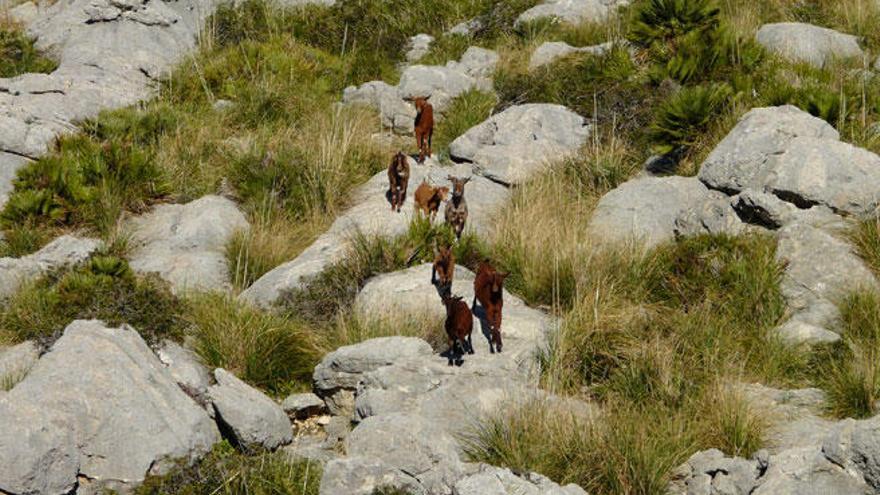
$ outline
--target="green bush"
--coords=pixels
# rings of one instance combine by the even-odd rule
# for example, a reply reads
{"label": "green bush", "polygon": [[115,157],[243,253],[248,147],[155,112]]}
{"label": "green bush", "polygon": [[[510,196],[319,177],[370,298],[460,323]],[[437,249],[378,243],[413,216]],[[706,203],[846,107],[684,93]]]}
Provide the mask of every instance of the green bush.
{"label": "green bush", "polygon": [[654,144],[654,149],[657,153],[664,154],[685,151],[694,146],[709,126],[725,108],[732,93],[728,85],[721,84],[716,85],[688,87],[683,88],[659,106],[649,130],[650,139]]}
{"label": "green bush", "polygon": [[110,256],[97,256],[82,266],[69,270],[49,274],[24,287],[11,297],[0,313],[0,331],[11,335],[14,341],[37,339],[50,342],[59,336],[65,327],[74,319],[99,319],[110,325],[130,324],[150,343],[155,344],[166,338],[179,339],[183,336],[183,303],[172,295],[166,283],[154,276],[138,277],[134,275],[124,260]]}
{"label": "green bush", "polygon": [[247,455],[237,452],[228,442],[224,441],[216,445],[210,454],[191,467],[183,463],[166,475],[148,477],[143,484],[134,491],[138,495],[318,495],[322,471],[320,463],[289,459],[285,453]]}
{"label": "green bush", "polygon": [[34,41],[18,30],[0,24],[0,78],[11,78],[26,73],[49,73],[57,69],[57,63],[41,54],[34,46]]}

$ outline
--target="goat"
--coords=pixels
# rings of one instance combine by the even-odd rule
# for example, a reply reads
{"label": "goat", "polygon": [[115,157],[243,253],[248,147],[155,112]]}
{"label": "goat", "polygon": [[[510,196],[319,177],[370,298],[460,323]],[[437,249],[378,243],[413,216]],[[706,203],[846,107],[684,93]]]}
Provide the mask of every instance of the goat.
{"label": "goat", "polygon": [[419,149],[419,163],[424,163],[426,152],[429,158],[432,154],[432,138],[434,125],[433,106],[428,101],[430,95],[426,97],[416,97],[413,100],[417,113],[414,124],[414,131],[418,149]]}
{"label": "goat", "polygon": [[476,311],[476,304],[478,300],[484,310],[490,333],[490,352],[495,354],[496,348],[499,354],[502,350],[501,330],[503,299],[503,282],[509,274],[498,272],[486,261],[480,263],[474,283],[474,300],[472,304],[472,311]]}
{"label": "goat", "polygon": [[449,344],[448,357],[448,366],[455,364],[460,365],[464,362],[461,358],[466,351],[469,355],[474,353],[472,342],[473,319],[473,315],[467,304],[463,301],[461,296],[444,295],[443,302],[446,308],[447,314],[445,326]]}
{"label": "goat", "polygon": [[445,216],[446,223],[453,227],[457,240],[461,238],[468,216],[468,207],[464,195],[464,187],[466,183],[470,181],[470,177],[462,179],[450,175],[446,178],[451,181],[453,185],[452,199],[446,203]]}
{"label": "goat", "polygon": [[389,191],[391,206],[391,210],[399,212],[401,207],[405,201],[410,173],[410,168],[406,157],[400,150],[394,157],[388,168],[389,186]]}
{"label": "goat", "polygon": [[455,267],[455,257],[451,246],[442,247],[436,252],[433,264],[431,283],[435,286],[442,297],[451,294],[451,290]]}
{"label": "goat", "polygon": [[447,199],[449,191],[449,187],[432,187],[424,179],[415,192],[414,197],[416,209],[429,216],[431,222],[433,223],[436,214],[439,210],[440,204]]}

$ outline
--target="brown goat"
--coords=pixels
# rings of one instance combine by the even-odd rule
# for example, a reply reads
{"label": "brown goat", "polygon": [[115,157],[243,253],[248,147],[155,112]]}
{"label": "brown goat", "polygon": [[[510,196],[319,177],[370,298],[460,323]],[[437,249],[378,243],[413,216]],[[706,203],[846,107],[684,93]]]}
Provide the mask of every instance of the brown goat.
{"label": "brown goat", "polygon": [[454,363],[460,366],[463,362],[461,358],[465,352],[472,355],[474,352],[472,342],[473,316],[471,311],[463,300],[461,296],[455,296],[447,295],[443,297],[443,302],[446,308],[447,314],[445,326],[449,344],[448,356],[448,363],[451,367]]}
{"label": "brown goat", "polygon": [[429,216],[431,222],[433,223],[435,217],[439,209],[441,203],[446,200],[449,192],[449,187],[432,187],[424,179],[415,192],[414,197],[416,209]]}
{"label": "brown goat", "polygon": [[406,156],[401,152],[397,152],[388,168],[389,186],[389,193],[392,211],[399,212],[401,207],[405,201],[410,173],[410,168]]}
{"label": "brown goat", "polygon": [[464,187],[466,183],[470,181],[470,177],[462,179],[450,175],[446,178],[451,181],[453,185],[453,191],[451,200],[447,203],[445,211],[445,217],[446,223],[453,227],[457,240],[461,238],[468,216],[468,207],[464,197]]}
{"label": "brown goat", "polygon": [[503,282],[509,274],[497,272],[488,262],[481,262],[474,283],[474,299],[471,310],[476,311],[476,304],[478,300],[485,311],[485,316],[490,332],[490,353],[502,351],[501,329],[503,300]]}
{"label": "brown goat", "polygon": [[439,248],[436,254],[432,269],[432,283],[437,289],[441,296],[446,296],[451,294],[451,290],[455,267],[455,257],[451,246]]}
{"label": "brown goat", "polygon": [[429,158],[432,154],[432,138],[434,126],[433,107],[427,100],[431,97],[417,97],[413,99],[414,105],[417,111],[417,115],[415,119],[414,130],[416,140],[419,151],[419,163],[423,163],[425,159],[426,153]]}

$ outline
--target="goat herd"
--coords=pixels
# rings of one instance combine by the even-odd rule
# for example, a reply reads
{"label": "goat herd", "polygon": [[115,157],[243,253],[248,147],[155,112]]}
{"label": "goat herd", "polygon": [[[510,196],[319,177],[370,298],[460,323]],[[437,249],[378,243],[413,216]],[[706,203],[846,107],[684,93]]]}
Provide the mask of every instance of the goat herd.
{"label": "goat herd", "polygon": [[[482,307],[489,332],[490,353],[502,352],[501,328],[503,283],[508,274],[499,272],[486,261],[480,263],[474,283],[474,299],[470,307],[458,296],[452,295],[452,284],[455,268],[455,259],[452,246],[439,247],[433,265],[431,282],[437,288],[447,313],[445,325],[449,346],[447,353],[449,366],[463,364],[463,355],[475,353],[472,342],[473,316],[476,311],[478,300]],[[447,179],[452,183],[452,198],[447,200],[451,188],[432,186],[424,179],[414,193],[415,210],[425,215],[433,222],[442,202],[446,201],[445,220],[455,233],[456,239],[460,239],[468,217],[468,208],[464,196],[464,188],[470,177],[461,178],[448,175]],[[408,157],[400,150],[393,158],[388,168],[389,188],[388,195],[392,211],[399,212],[406,198],[410,172]],[[417,111],[415,122],[415,137],[419,149],[418,162],[423,163],[426,156],[430,157],[434,122],[432,105],[427,101],[431,96],[412,99]]]}

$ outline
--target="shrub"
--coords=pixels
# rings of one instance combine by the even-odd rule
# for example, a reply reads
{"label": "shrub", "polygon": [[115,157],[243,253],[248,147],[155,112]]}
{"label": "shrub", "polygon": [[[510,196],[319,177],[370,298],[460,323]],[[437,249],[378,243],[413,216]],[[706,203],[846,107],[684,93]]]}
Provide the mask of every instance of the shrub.
{"label": "shrub", "polygon": [[49,73],[57,69],[57,63],[41,54],[34,46],[34,40],[28,37],[15,27],[0,23],[0,78],[9,78],[28,73]]}
{"label": "shrub", "polygon": [[51,273],[24,287],[10,299],[0,313],[0,327],[16,341],[38,339],[48,343],[59,337],[64,328],[74,319],[99,319],[110,325],[130,324],[152,345],[166,338],[179,339],[183,333],[183,304],[172,295],[166,283],[154,276],[140,277],[134,275],[124,260],[111,256],[97,256],[82,266],[66,271]]}
{"label": "shrub", "polygon": [[239,495],[243,494],[264,495],[318,495],[321,476],[321,464],[308,461],[291,460],[282,452],[272,454],[266,453],[249,456],[235,451],[227,441],[216,444],[210,454],[194,465],[188,466],[181,464],[166,475],[148,477],[142,485],[135,490],[136,495]]}
{"label": "shrub", "polygon": [[654,145],[655,151],[662,154],[685,150],[695,145],[698,139],[727,104],[727,100],[731,95],[731,91],[728,85],[711,85],[707,86],[686,87],[661,104],[657,110],[649,131],[650,138]]}
{"label": "shrub", "polygon": [[194,339],[194,349],[208,366],[225,368],[248,383],[279,395],[310,382],[313,369],[321,357],[314,335],[304,323],[255,309],[226,295],[200,295],[190,300],[190,309],[187,316]]}

